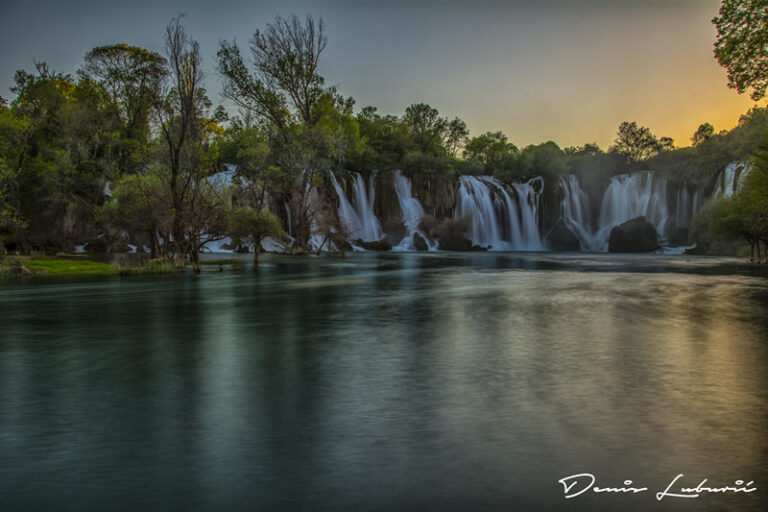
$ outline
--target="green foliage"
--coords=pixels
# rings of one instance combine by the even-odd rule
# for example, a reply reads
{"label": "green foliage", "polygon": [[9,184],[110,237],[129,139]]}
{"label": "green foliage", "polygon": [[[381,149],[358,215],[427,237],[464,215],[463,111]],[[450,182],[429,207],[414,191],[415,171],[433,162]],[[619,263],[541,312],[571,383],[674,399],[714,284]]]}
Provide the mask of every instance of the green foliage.
{"label": "green foliage", "polygon": [[[621,122],[614,145],[611,150],[625,157],[630,162],[635,162],[646,159],[660,152],[663,148],[662,144],[651,132],[648,128],[644,127],[638,126],[636,122]],[[669,138],[667,145],[672,141]]]}
{"label": "green foliage", "polygon": [[714,53],[717,60],[728,71],[728,86],[742,93],[751,88],[752,100],[758,101],[764,97],[768,86],[768,54],[765,49],[768,45],[768,0],[724,0],[721,5],[719,15],[712,20],[717,30],[717,36]]}
{"label": "green foliage", "polygon": [[489,132],[473,138],[466,145],[464,151],[464,156],[469,160],[475,160],[482,164],[482,173],[486,174],[499,175],[503,174],[514,165],[514,161],[519,154],[519,151],[515,145],[509,142],[505,134],[499,131],[497,132]]}
{"label": "green foliage", "polygon": [[234,239],[238,241],[244,241],[249,240],[254,244],[256,253],[262,252],[261,243],[265,238],[270,237],[280,242],[287,243],[289,238],[281,226],[280,219],[268,210],[257,211],[252,209],[240,207],[233,210],[230,216],[228,228],[228,234]]}
{"label": "green foliage", "polygon": [[17,259],[0,261],[0,265],[8,265],[21,264],[33,274],[40,275],[60,276],[67,275],[107,275],[117,273],[117,268],[109,264],[86,260],[52,259],[42,259],[34,258],[21,260]]}
{"label": "green foliage", "polygon": [[445,146],[451,157],[455,158],[458,150],[468,139],[469,135],[469,131],[465,122],[457,117],[448,123],[445,135]]}
{"label": "green foliage", "polygon": [[715,132],[714,127],[709,123],[702,123],[698,128],[691,137],[691,141],[693,146],[697,146],[708,140],[714,136]]}
{"label": "green foliage", "polygon": [[443,139],[448,128],[449,123],[446,119],[439,116],[439,112],[434,108],[426,104],[421,103],[408,106],[403,117],[403,121],[409,130],[411,138],[418,149],[426,155],[435,156],[439,156],[445,152],[445,148],[443,145]]}

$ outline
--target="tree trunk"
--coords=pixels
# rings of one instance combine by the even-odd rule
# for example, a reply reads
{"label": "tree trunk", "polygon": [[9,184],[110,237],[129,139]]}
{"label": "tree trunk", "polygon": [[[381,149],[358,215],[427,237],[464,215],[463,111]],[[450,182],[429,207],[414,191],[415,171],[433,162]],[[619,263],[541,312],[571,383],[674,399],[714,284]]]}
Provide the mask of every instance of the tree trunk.
{"label": "tree trunk", "polygon": [[201,272],[201,268],[199,262],[199,250],[196,244],[192,244],[190,257],[193,269],[193,271],[197,274]]}

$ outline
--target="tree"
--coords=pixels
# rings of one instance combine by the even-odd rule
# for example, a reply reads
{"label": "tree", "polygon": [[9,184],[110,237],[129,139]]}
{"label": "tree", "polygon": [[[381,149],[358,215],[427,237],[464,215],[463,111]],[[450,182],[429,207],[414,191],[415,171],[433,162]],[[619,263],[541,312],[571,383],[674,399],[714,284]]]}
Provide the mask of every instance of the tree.
{"label": "tree", "polygon": [[712,21],[717,30],[717,37],[714,46],[714,54],[719,64],[725,68],[728,74],[728,86],[742,93],[751,88],[751,98],[757,102],[765,96],[768,85],[768,0],[723,0],[718,15]]}
{"label": "tree", "polygon": [[145,233],[149,241],[150,252],[153,257],[170,249],[170,235],[173,213],[160,172],[156,168],[146,172],[135,175],[128,175],[114,183],[110,200],[103,205],[103,216],[112,226],[124,230],[134,236]]}
{"label": "tree", "polygon": [[270,153],[268,169],[273,169],[274,185],[269,191],[271,198],[285,219],[298,246],[305,247],[309,240],[314,212],[309,202],[312,187],[322,184],[322,178],[334,165],[339,166],[349,155],[362,152],[358,142],[358,129],[351,110],[354,102],[349,98],[342,98],[333,87],[324,88],[324,79],[319,73],[319,59],[326,45],[322,19],[317,24],[309,14],[303,22],[297,17],[284,18],[278,17],[262,31],[256,31],[250,41],[250,50],[253,63],[253,72],[248,69],[236,44],[222,41],[218,53],[218,70],[224,78],[224,94],[252,116],[269,138]]}
{"label": "tree", "polygon": [[658,147],[660,151],[670,151],[675,149],[674,140],[673,138],[664,136],[660,138]]}
{"label": "tree", "polygon": [[234,209],[230,217],[228,231],[231,237],[239,241],[248,239],[253,243],[254,249],[254,261],[258,260],[259,253],[264,251],[260,244],[265,238],[270,237],[282,242],[288,242],[288,236],[282,228],[279,218],[269,211],[265,210],[258,211],[253,209],[243,207]]}
{"label": "tree", "polygon": [[85,64],[81,74],[102,84],[119,110],[122,121],[129,132],[138,128],[147,129],[151,103],[158,91],[166,71],[165,66],[166,60],[158,54],[142,48],[122,43],[97,47],[88,52],[85,57]]}
{"label": "tree", "polygon": [[465,122],[457,117],[448,123],[445,138],[445,144],[451,156],[455,158],[458,150],[468,139],[469,131]]}
{"label": "tree", "polygon": [[410,132],[412,138],[417,147],[425,154],[436,155],[444,151],[443,142],[443,137],[445,132],[448,127],[448,121],[444,118],[440,117],[438,110],[424,103],[419,103],[407,106],[403,120]]}
{"label": "tree", "polygon": [[286,19],[279,16],[262,31],[257,30],[249,42],[254,69],[254,74],[249,71],[242,58],[239,47],[234,43],[222,41],[218,53],[218,68],[225,80],[223,94],[238,105],[262,118],[267,119],[287,138],[289,128],[286,113],[289,102],[293,108],[293,113],[307,126],[312,126],[318,119],[314,108],[325,91],[323,77],[318,73],[319,59],[327,43],[322,19],[317,24],[309,14],[303,24],[296,15]]}
{"label": "tree", "polygon": [[44,63],[36,63],[36,73],[17,70],[13,90],[17,95],[9,108],[0,108],[0,147],[7,178],[6,202],[13,207],[14,215],[28,222],[22,223],[14,222],[11,229],[15,243],[23,252],[33,248],[52,249],[70,249],[75,239],[84,237],[94,220],[95,209],[103,200],[104,174],[113,163],[112,150],[116,127],[108,98],[99,85],[87,79],[75,83],[71,76],[54,72]]}
{"label": "tree", "polygon": [[708,140],[715,135],[715,131],[714,126],[707,122],[700,125],[691,137],[691,141],[693,146],[697,146]]}
{"label": "tree", "polygon": [[187,192],[194,181],[194,173],[198,171],[189,161],[189,156],[195,156],[195,139],[201,137],[203,126],[203,112],[211,106],[202,86],[203,76],[199,44],[188,35],[181,24],[181,15],[171,20],[166,28],[165,37],[165,48],[168,69],[160,86],[160,93],[155,99],[155,112],[159,121],[165,148],[165,161],[168,171],[168,191],[171,202],[173,217],[171,232],[175,246],[175,263],[177,267],[183,266],[186,255],[190,249],[187,245],[184,223]]}
{"label": "tree", "polygon": [[86,54],[84,67],[80,72],[81,76],[99,83],[104,88],[116,109],[122,125],[122,135],[117,145],[117,159],[120,173],[137,172],[146,165],[150,132],[150,117],[153,104],[157,99],[163,79],[166,74],[166,60],[158,54],[142,48],[121,43],[94,48]]}
{"label": "tree", "polygon": [[603,150],[599,147],[597,143],[587,143],[582,146],[574,146],[568,147],[563,149],[564,154],[569,157],[576,156],[593,156],[603,154]]}
{"label": "tree", "polygon": [[473,138],[465,145],[464,152],[465,158],[478,160],[484,165],[485,171],[492,174],[503,167],[510,158],[514,158],[519,152],[517,147],[508,141],[507,136],[500,131],[495,132],[488,132]]}
{"label": "tree", "polygon": [[638,127],[637,122],[622,122],[619,128],[615,144],[611,149],[616,152],[622,155],[630,162],[635,162],[646,159],[658,153],[662,147],[658,139],[651,132],[647,127]]}

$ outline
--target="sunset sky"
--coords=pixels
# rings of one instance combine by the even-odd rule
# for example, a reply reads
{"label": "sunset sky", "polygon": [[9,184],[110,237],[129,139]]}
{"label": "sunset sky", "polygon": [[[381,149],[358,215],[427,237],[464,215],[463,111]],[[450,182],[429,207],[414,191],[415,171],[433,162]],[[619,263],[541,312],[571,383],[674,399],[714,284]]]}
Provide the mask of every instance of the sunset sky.
{"label": "sunset sky", "polygon": [[717,130],[730,129],[753,102],[726,86],[726,75],[711,55],[715,32],[710,20],[718,12],[719,0],[685,0],[647,1],[613,0],[443,1],[387,2],[379,0],[347,1],[306,1],[289,4],[266,1],[199,0],[195,1],[0,1],[0,95],[8,99],[15,69],[33,69],[33,59],[46,61],[59,72],[74,72],[81,65],[83,55],[94,46],[124,41],[161,52],[163,30],[170,18],[181,12],[187,13],[184,23],[193,37],[200,42],[207,71],[206,85],[214,102],[221,102],[220,87],[213,67],[218,39],[234,39],[245,45],[255,29],[261,28],[276,15],[309,14],[325,19],[328,44],[320,65],[327,82],[357,99],[357,107],[376,105],[380,112],[400,115],[410,103],[427,102],[446,116],[464,118],[473,134],[501,130],[518,146],[553,140],[563,147],[595,141],[604,148],[611,144],[620,121],[631,120],[648,127],[659,136],[672,136],[678,145],[688,145],[690,136],[701,122],[710,121]]}

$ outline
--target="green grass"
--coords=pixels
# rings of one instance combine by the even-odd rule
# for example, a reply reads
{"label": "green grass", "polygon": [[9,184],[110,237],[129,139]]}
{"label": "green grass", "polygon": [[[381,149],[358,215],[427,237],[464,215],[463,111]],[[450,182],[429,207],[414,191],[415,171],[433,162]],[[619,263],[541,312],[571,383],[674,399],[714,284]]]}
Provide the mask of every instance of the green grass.
{"label": "green grass", "polygon": [[88,260],[37,258],[8,258],[0,261],[0,277],[22,277],[26,275],[43,276],[66,276],[89,275],[93,276],[151,274],[170,273],[184,270],[175,268],[171,263],[152,261],[142,266],[126,267]]}
{"label": "green grass", "polygon": [[[109,275],[116,274],[118,269],[114,266],[109,264],[86,260],[49,259],[45,258],[40,258],[28,259],[22,258],[16,260],[35,275],[48,275],[53,276],[76,275]],[[0,264],[5,268],[6,273],[14,273],[14,267],[19,265],[11,259],[1,260]]]}

